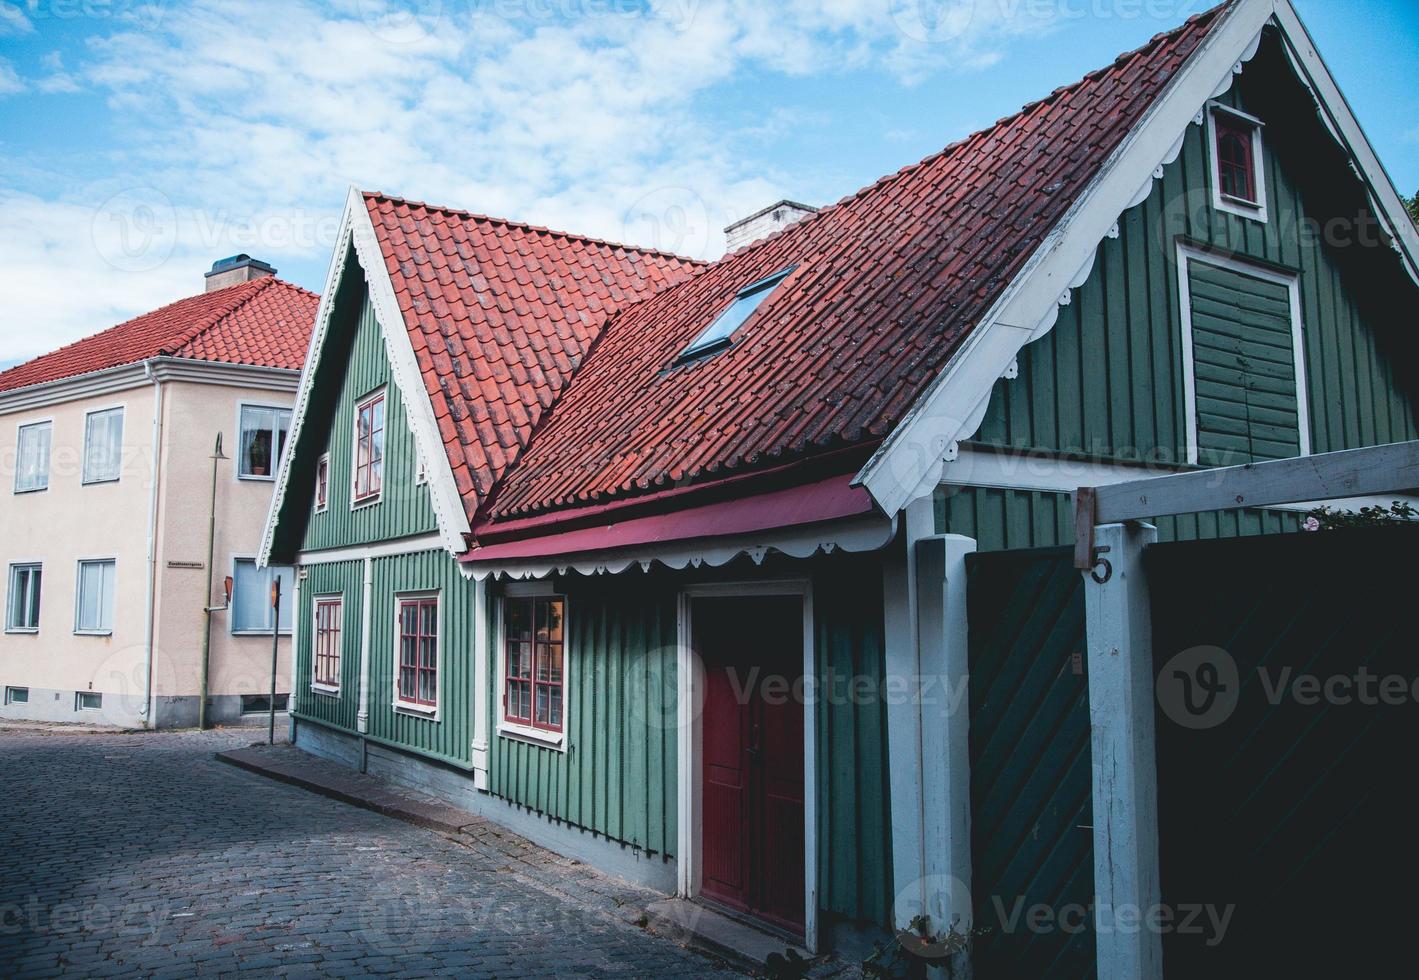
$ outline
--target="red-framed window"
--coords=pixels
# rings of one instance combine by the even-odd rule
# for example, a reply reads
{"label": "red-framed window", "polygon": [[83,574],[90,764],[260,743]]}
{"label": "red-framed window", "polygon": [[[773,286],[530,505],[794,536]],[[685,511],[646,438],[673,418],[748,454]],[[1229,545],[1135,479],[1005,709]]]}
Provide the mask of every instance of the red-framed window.
{"label": "red-framed window", "polygon": [[565,599],[559,596],[509,596],[504,599],[504,717],[506,721],[546,731],[561,732],[564,726],[564,629]]}
{"label": "red-framed window", "polygon": [[316,685],[331,688],[338,688],[340,684],[341,651],[343,616],[343,602],[341,598],[317,598],[314,607],[313,671],[313,680]]}
{"label": "red-framed window", "polygon": [[396,697],[399,702],[429,708],[438,707],[438,598],[433,596],[422,597],[402,598],[398,601],[398,677]]}
{"label": "red-framed window", "polygon": [[328,493],[329,459],[328,455],[324,455],[317,461],[316,474],[315,507],[316,512],[324,512],[328,506]]}
{"label": "red-framed window", "polygon": [[1256,170],[1255,138],[1257,129],[1254,124],[1229,114],[1218,112],[1214,118],[1218,180],[1220,193],[1229,199],[1260,207],[1259,184]]}
{"label": "red-framed window", "polygon": [[381,392],[359,403],[356,407],[353,498],[356,503],[378,497],[382,489],[383,458],[385,419],[385,394]]}

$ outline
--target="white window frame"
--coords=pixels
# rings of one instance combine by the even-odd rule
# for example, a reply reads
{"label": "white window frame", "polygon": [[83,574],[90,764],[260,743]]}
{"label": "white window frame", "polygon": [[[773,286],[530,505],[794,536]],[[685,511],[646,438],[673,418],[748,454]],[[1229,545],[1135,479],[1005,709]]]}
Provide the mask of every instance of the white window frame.
{"label": "white window frame", "polygon": [[238,481],[267,482],[274,482],[285,446],[279,454],[277,450],[278,434],[275,430],[271,431],[273,456],[270,462],[268,475],[246,474],[242,472],[245,461],[245,451],[242,444],[243,424],[243,416],[247,409],[263,411],[285,412],[289,417],[287,427],[287,441],[289,442],[291,428],[294,422],[294,412],[290,405],[277,405],[244,401],[238,403],[236,410],[236,465],[233,470]]}
{"label": "white window frame", "polygon": [[[75,711],[95,711],[102,710],[102,692],[84,691],[75,691]],[[99,699],[99,704],[94,706],[86,706],[82,702],[85,697],[93,697]]]}
{"label": "white window frame", "polygon": [[[16,607],[15,587],[16,583],[16,572],[21,569],[34,569],[40,571],[40,593],[38,605],[42,608],[44,575],[42,561],[15,561],[8,565],[4,632],[11,634],[37,634],[39,630],[39,618],[42,614],[42,609],[36,609],[37,622],[33,627],[13,625],[13,613]],[[21,608],[27,607],[29,602],[25,602]]]}
{"label": "white window frame", "polygon": [[[75,612],[73,634],[91,636],[113,636],[113,620],[116,616],[116,610],[118,602],[117,589],[117,556],[100,556],[79,559],[76,564],[76,575],[74,593]],[[113,596],[114,600],[113,607],[108,610],[110,625],[107,629],[85,628],[81,626],[81,618],[83,602],[83,567],[92,564],[111,564],[114,581]]]}
{"label": "white window frame", "polygon": [[[565,753],[567,749],[567,734],[571,712],[572,672],[570,668],[572,656],[572,646],[568,629],[570,601],[566,593],[556,587],[556,583],[545,580],[506,583],[495,601],[495,628],[491,631],[496,644],[497,682],[493,707],[496,713],[496,731],[498,736],[532,743]],[[563,715],[561,732],[554,732],[507,720],[504,702],[507,679],[506,668],[505,599],[530,597],[561,598],[563,606]]]}
{"label": "white window frame", "polygon": [[[124,466],[124,452],[123,437],[126,433],[126,403],[92,409],[85,413],[82,446],[81,473],[81,485],[101,485],[120,482]],[[90,452],[89,433],[89,423],[93,416],[118,412],[121,420],[119,444],[117,448],[118,461],[116,474],[112,477],[92,478],[89,472]]]}
{"label": "white window frame", "polygon": [[[259,561],[258,556],[250,554],[232,554],[230,564],[233,581],[233,593],[232,608],[227,615],[229,635],[237,637],[252,636],[269,638],[272,634],[272,630],[237,628],[235,611],[238,563],[249,562],[255,567]],[[282,636],[293,636],[293,622],[297,613],[295,602],[295,585],[296,573],[293,566],[283,565],[272,565],[267,568],[273,571],[286,570],[290,572],[290,590],[283,592],[283,599],[290,598],[292,614],[283,620],[278,632]]]}
{"label": "white window frame", "polygon": [[388,386],[383,386],[371,391],[356,401],[352,417],[350,466],[349,482],[350,486],[350,507],[352,511],[376,504],[382,500],[386,473],[386,455],[381,455],[380,490],[359,499],[356,493],[358,473],[359,445],[359,420],[361,409],[378,399],[383,399],[384,407],[384,425],[382,431],[386,436],[384,448],[387,452],[387,437],[389,429],[389,401],[387,396]]}
{"label": "white window frame", "polygon": [[[1217,210],[1264,224],[1268,222],[1268,205],[1263,133],[1266,124],[1257,117],[1213,100],[1207,107],[1207,147],[1213,207]],[[1218,144],[1217,117],[1224,114],[1252,127],[1252,166],[1257,195],[1256,207],[1222,194]]]}
{"label": "white window frame", "polygon": [[[442,688],[445,679],[443,659],[444,645],[444,616],[445,608],[441,589],[400,591],[393,594],[392,611],[391,649],[392,653],[391,702],[394,711],[437,722],[441,720],[441,713],[444,702]],[[432,599],[436,602],[435,689],[435,705],[430,706],[403,700],[400,696],[400,655],[401,651],[400,606],[403,601]]]}
{"label": "white window frame", "polygon": [[[13,494],[23,494],[43,492],[49,489],[49,485],[53,446],[53,418],[43,418],[18,424],[16,430],[16,449]],[[43,479],[42,485],[27,487],[20,487],[22,462],[24,458],[23,443],[26,430],[45,428],[49,429],[50,441],[44,458]]]}
{"label": "white window frame", "polygon": [[[330,453],[326,452],[318,458],[316,468],[316,482],[313,512],[317,514],[324,513],[329,510],[330,495],[329,491],[330,487]],[[324,503],[321,502],[321,482],[323,478],[325,486]]]}
{"label": "white window frame", "polygon": [[344,594],[340,592],[313,594],[311,609],[311,663],[310,690],[317,694],[336,697],[340,695],[340,684],[331,685],[320,682],[316,678],[317,652],[319,643],[318,624],[318,611],[320,604],[334,602],[339,604],[340,630],[340,638],[337,659],[337,676],[343,673],[344,665],[345,629],[344,608]]}
{"label": "white window frame", "polygon": [[[6,685],[4,693],[4,705],[17,704],[27,704],[30,702],[29,695],[29,688],[26,686],[14,685]],[[13,695],[18,691],[24,691],[24,698],[16,700]]]}
{"label": "white window frame", "polygon": [[1177,247],[1177,263],[1181,322],[1185,420],[1186,458],[1189,465],[1199,465],[1199,455],[1192,308],[1190,288],[1190,263],[1197,262],[1287,287],[1291,318],[1293,354],[1297,404],[1300,457],[1310,456],[1312,452],[1303,316],[1299,274],[1285,274],[1269,268],[1179,243]]}

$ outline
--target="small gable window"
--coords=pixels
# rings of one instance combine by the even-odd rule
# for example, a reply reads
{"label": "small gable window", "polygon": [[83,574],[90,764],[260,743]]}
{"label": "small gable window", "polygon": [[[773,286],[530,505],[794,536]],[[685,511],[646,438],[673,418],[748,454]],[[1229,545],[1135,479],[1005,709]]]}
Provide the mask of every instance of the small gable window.
{"label": "small gable window", "polygon": [[741,289],[727,308],[681,352],[674,363],[683,364],[722,350],[730,345],[733,333],[746,322],[759,306],[792,271],[791,267],[773,275],[757,281]]}
{"label": "small gable window", "polygon": [[1262,125],[1259,120],[1225,107],[1214,106],[1211,111],[1212,171],[1215,207],[1219,210],[1261,221],[1266,221],[1266,201],[1262,165]]}
{"label": "small gable window", "polygon": [[322,513],[328,509],[329,501],[329,453],[321,456],[317,462],[316,469],[316,480],[314,508],[316,513]]}
{"label": "small gable window", "polygon": [[385,396],[382,390],[362,400],[356,407],[353,488],[353,503],[358,504],[378,499],[382,489],[385,417]]}

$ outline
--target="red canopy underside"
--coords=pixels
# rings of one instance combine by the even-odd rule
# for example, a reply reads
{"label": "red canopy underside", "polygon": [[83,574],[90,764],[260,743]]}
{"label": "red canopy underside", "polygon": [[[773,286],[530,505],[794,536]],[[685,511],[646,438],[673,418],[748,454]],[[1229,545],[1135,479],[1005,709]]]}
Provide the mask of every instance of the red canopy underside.
{"label": "red canopy underside", "polygon": [[717,502],[670,513],[651,515],[607,524],[485,546],[466,553],[460,560],[472,563],[541,558],[663,544],[694,539],[726,537],[866,515],[875,509],[867,490],[849,485],[852,475],[839,475],[814,483],[731,500]]}

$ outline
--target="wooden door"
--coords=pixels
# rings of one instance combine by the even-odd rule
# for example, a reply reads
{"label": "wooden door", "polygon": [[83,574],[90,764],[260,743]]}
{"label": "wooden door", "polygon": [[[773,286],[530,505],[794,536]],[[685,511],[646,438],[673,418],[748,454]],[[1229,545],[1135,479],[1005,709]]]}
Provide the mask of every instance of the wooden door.
{"label": "wooden door", "polygon": [[692,613],[694,645],[704,664],[705,700],[702,721],[702,892],[706,897],[800,934],[804,925],[804,707],[802,701],[803,618],[801,599],[778,597],[696,599]]}

